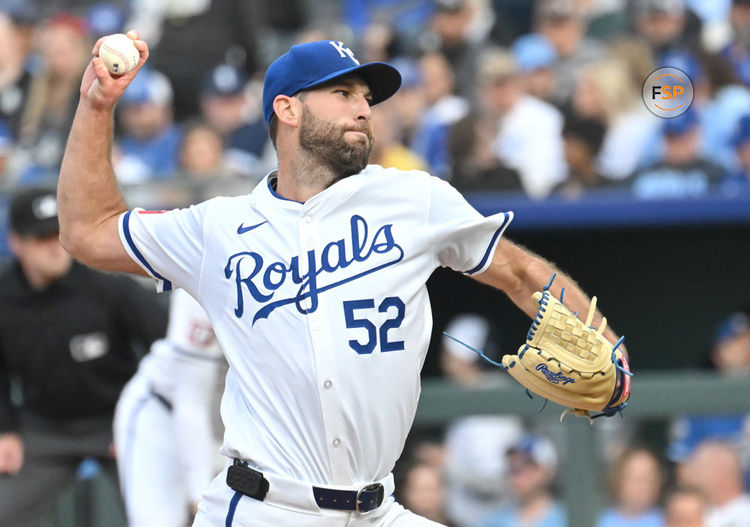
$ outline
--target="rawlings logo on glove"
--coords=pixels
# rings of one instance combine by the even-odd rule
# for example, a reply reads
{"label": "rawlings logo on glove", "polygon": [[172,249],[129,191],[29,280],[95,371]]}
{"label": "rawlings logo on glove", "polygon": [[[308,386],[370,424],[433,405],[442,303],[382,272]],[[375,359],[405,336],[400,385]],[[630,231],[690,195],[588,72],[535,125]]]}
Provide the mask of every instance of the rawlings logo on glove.
{"label": "rawlings logo on glove", "polygon": [[518,354],[503,357],[502,364],[515,379],[530,391],[569,408],[563,415],[570,413],[588,417],[610,416],[619,412],[626,406],[630,393],[630,372],[626,357],[619,348],[624,337],[613,346],[602,335],[606,325],[606,317],[597,330],[591,326],[596,307],[596,296],[592,299],[586,321],[580,321],[562,302],[564,288],[559,301],[549,293],[552,281],[540,292],[535,292],[532,298],[539,306],[537,314],[529,330],[525,344],[520,347]]}
{"label": "rawlings logo on glove", "polygon": [[563,383],[561,384],[563,385],[576,382],[573,378],[569,377],[565,377],[562,373],[554,373],[550,371],[546,364],[540,364],[536,366],[536,370],[540,371],[546,376],[547,380],[555,384]]}

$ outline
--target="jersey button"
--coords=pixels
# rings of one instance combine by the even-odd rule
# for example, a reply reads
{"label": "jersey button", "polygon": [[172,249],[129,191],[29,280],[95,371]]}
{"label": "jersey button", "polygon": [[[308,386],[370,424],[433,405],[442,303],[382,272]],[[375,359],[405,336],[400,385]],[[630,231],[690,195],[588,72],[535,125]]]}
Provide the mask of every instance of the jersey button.
{"label": "jersey button", "polygon": [[332,445],[337,448],[341,445],[341,440],[338,438],[334,438],[332,442]]}
{"label": "jersey button", "polygon": [[332,388],[333,384],[334,383],[330,380],[326,380],[323,384],[324,388],[327,389],[327,390]]}
{"label": "jersey button", "polygon": [[316,322],[313,324],[313,328],[315,331],[319,331],[321,328],[321,324],[320,322]]}
{"label": "jersey button", "polygon": [[308,215],[304,216],[304,222],[308,224],[310,224],[312,221],[312,217]]}

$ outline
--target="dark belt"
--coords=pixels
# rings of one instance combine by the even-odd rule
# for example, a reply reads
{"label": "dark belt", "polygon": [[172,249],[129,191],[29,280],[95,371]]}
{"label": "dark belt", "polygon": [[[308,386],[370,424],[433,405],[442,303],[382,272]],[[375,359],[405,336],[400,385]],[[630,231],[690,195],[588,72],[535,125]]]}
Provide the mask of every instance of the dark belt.
{"label": "dark belt", "polygon": [[[377,508],[381,505],[384,499],[384,488],[382,484],[376,483],[367,486],[357,491],[332,489],[312,486],[313,493],[318,507],[339,510],[349,510],[359,512],[367,512]],[[228,468],[226,484],[235,491],[252,498],[263,501],[269,489],[269,483],[262,473],[249,467],[246,463],[235,459],[233,465]]]}

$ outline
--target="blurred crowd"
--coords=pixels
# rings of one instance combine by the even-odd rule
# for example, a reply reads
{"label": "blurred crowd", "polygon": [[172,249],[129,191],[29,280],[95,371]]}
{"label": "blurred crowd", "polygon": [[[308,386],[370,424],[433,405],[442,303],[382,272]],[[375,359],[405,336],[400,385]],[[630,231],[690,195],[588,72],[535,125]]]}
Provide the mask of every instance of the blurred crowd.
{"label": "blurred crowd", "polygon": [[[1,0],[0,9],[0,184],[3,188],[55,180],[78,95],[78,85],[96,38],[135,27],[151,47],[151,58],[118,105],[113,163],[122,184],[224,178],[260,179],[276,162],[259,107],[265,66],[295,43],[319,39],[343,40],[365,61],[385,60],[396,64],[403,76],[403,89],[373,114],[376,142],[372,162],[407,169],[423,169],[450,181],[461,191],[509,191],[535,199],[557,196],[571,200],[591,192],[626,192],[639,199],[681,198],[716,194],[733,196],[750,188],[750,4],[744,0],[359,0],[196,0],[185,2],[162,0]],[[642,99],[643,82],[654,69],[669,66],[683,70],[694,84],[694,100],[687,114],[665,120],[650,113]]]}
{"label": "blurred crowd", "polygon": [[[152,56],[118,103],[112,161],[120,185],[190,183],[220,179],[251,185],[277,164],[260,107],[263,73],[272,60],[295,43],[323,39],[344,40],[362,61],[390,61],[402,72],[402,90],[377,108],[372,117],[376,143],[371,162],[406,169],[421,169],[447,180],[462,192],[509,191],[535,200],[553,197],[566,200],[617,192],[640,200],[750,195],[750,0],[111,0],[0,0],[0,191],[55,182],[78,97],[79,84],[94,42],[103,35],[137,29],[150,46]],[[468,417],[452,423],[437,442],[416,444],[400,464],[400,500],[415,512],[455,527],[575,526],[574,511],[564,510],[556,483],[563,464],[554,429],[539,429],[513,416]],[[747,492],[750,426],[747,416],[686,416],[674,422],[666,451],[624,440],[608,464],[611,506],[601,514],[599,527],[633,526],[706,527],[750,526],[750,496]],[[655,68],[668,66],[683,70],[695,85],[693,106],[679,118],[661,119],[648,111],[641,96],[644,81]],[[734,313],[720,329],[709,361],[719,372],[750,374],[750,313]],[[445,340],[440,361],[445,376],[467,386],[506,381],[503,373],[481,367],[472,352]],[[455,321],[448,331],[492,355],[492,327],[468,315]]]}
{"label": "blurred crowd", "polygon": [[[398,497],[409,509],[452,527],[575,527],[581,524],[581,510],[567,508],[561,486],[581,469],[565,462],[566,434],[557,420],[525,419],[509,415],[465,416],[438,430],[416,434],[396,468],[401,481],[397,488]],[[602,470],[595,480],[603,482],[599,491],[606,501],[600,505],[596,527],[742,527],[750,525],[750,415],[677,415],[658,437],[648,432],[634,419],[597,421],[591,431],[596,437],[596,454]],[[449,381],[468,388],[495,386],[514,382],[507,374],[486,362],[456,339],[482,351],[494,361],[501,357],[497,327],[483,315],[465,312],[452,318],[445,331],[454,338],[443,337],[440,349],[441,372]],[[706,357],[706,366],[722,375],[750,377],[750,305],[729,314],[716,329],[714,342]],[[594,494],[571,497],[583,509],[597,501]]]}

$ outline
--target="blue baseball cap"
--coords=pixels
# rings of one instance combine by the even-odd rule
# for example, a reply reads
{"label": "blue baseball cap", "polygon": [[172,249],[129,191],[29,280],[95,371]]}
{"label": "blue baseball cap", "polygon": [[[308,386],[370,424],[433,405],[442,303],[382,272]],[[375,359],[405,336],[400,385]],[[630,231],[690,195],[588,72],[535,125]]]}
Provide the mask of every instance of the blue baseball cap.
{"label": "blue baseball cap", "polygon": [[662,53],[658,58],[658,66],[661,68],[666,67],[670,67],[678,69],[685,73],[692,82],[697,82],[704,78],[704,70],[696,56],[690,51],[682,49],[672,50]]}
{"label": "blue baseball cap", "polygon": [[125,24],[127,15],[122,8],[112,3],[106,2],[93,4],[86,12],[86,23],[89,33],[96,38],[102,36],[121,32]]}
{"label": "blue baseball cap", "polygon": [[548,39],[542,35],[537,33],[531,33],[519,37],[513,44],[511,50],[519,67],[523,71],[528,72],[550,66],[557,60],[558,56],[557,52],[554,47]]}
{"label": "blue baseball cap", "polygon": [[733,338],[743,333],[750,331],[750,313],[746,310],[740,310],[733,313],[723,320],[718,326],[715,333],[714,343],[717,344],[729,339]]}
{"label": "blue baseball cap", "polygon": [[401,89],[409,89],[418,87],[422,81],[421,75],[418,64],[413,58],[403,56],[392,59],[391,63],[399,72],[401,76]]}
{"label": "blue baseball cap", "polygon": [[214,67],[204,79],[201,95],[205,97],[210,96],[234,96],[242,93],[248,81],[247,77],[239,68],[227,63],[223,63]]}
{"label": "blue baseball cap", "polygon": [[520,454],[532,462],[539,466],[545,467],[553,471],[556,470],[558,463],[558,457],[556,448],[553,442],[546,436],[535,434],[526,434],[516,443],[509,447],[506,453],[509,455]]}
{"label": "blue baseball cap", "polygon": [[121,97],[121,101],[126,104],[135,104],[152,103],[160,105],[171,105],[173,98],[173,91],[169,79],[162,73],[144,66],[139,71],[137,75],[126,89]]}
{"label": "blue baseball cap", "polygon": [[663,131],[666,136],[680,136],[692,130],[700,124],[698,114],[691,108],[678,117],[666,119],[663,124]]}
{"label": "blue baseball cap", "polygon": [[401,76],[398,70],[390,64],[379,62],[360,64],[351,50],[339,41],[324,40],[295,45],[288,52],[277,59],[270,65],[266,73],[263,91],[263,109],[266,122],[270,122],[271,118],[274,114],[273,102],[278,95],[292,96],[297,93],[351,73],[356,73],[368,84],[372,93],[373,105],[390,98],[401,86]]}

